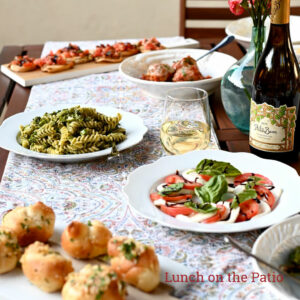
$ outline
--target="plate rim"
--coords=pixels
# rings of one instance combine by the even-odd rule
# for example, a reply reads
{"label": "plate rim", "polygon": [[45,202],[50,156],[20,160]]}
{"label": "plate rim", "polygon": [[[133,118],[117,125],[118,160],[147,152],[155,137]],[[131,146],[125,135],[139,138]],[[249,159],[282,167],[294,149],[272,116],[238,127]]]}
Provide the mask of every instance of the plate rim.
{"label": "plate rim", "polygon": [[[70,108],[75,106],[88,107],[97,109],[106,109],[110,110],[134,117],[137,122],[142,126],[136,126],[137,130],[134,132],[138,135],[130,144],[124,148],[121,147],[120,151],[130,148],[136,145],[142,141],[144,137],[148,130],[148,127],[144,123],[143,119],[139,116],[131,112],[128,112],[118,108],[111,106],[107,105],[81,104],[60,104],[51,106],[49,105],[43,106],[37,109],[32,109],[17,113],[4,120],[0,127],[0,135],[1,132],[5,133],[5,131],[9,126],[11,130],[17,130],[21,124],[14,124],[13,121],[17,120],[23,116],[31,116],[31,118],[44,114],[46,112],[52,112],[66,108]],[[20,146],[16,140],[14,144],[10,146],[0,141],[0,147],[9,151],[23,156],[28,157],[49,161],[67,163],[73,162],[77,162],[94,159],[105,156],[109,156],[112,147],[102,150],[88,153],[80,154],[75,154],[57,155],[51,154],[41,153],[27,149],[23,147],[19,150],[13,148]],[[120,142],[119,146],[123,144]]]}
{"label": "plate rim", "polygon": [[[262,160],[263,161],[267,161],[271,164],[275,163],[284,167],[295,175],[295,180],[299,180],[300,185],[300,177],[295,169],[281,162],[268,159],[264,159],[257,156],[251,153],[243,152],[232,152],[221,150],[200,150],[196,151],[192,151],[184,154],[171,156],[165,156],[160,158],[154,162],[144,165],[139,167],[129,174],[126,185],[123,188],[123,192],[125,195],[128,203],[131,208],[138,214],[149,220],[159,223],[164,226],[175,229],[179,230],[183,230],[192,232],[213,233],[226,233],[243,232],[255,230],[268,227],[272,225],[276,224],[276,220],[261,222],[266,224],[261,224],[256,222],[250,223],[245,223],[246,225],[236,223],[235,228],[228,229],[223,224],[223,229],[215,227],[206,226],[201,228],[198,228],[187,225],[195,224],[176,220],[177,225],[171,224],[167,221],[160,219],[162,218],[156,217],[154,218],[148,215],[144,211],[142,212],[135,207],[132,200],[130,200],[129,190],[133,180],[132,180],[137,172],[144,168],[148,168],[154,165],[159,165],[162,160],[175,159],[179,157],[193,155],[195,155],[191,153],[214,153],[218,152],[227,153],[223,155],[243,155],[250,156],[254,159]],[[283,220],[297,213],[290,211],[287,216],[282,219]],[[171,216],[169,220],[175,220]],[[251,227],[247,226],[247,224],[251,224]],[[218,157],[214,158],[218,160]],[[232,223],[227,225],[233,225]],[[200,225],[199,223],[195,223],[196,224]],[[160,179],[164,176],[161,176]],[[140,199],[143,197],[142,195]],[[298,209],[300,210],[300,206]]]}
{"label": "plate rim", "polygon": [[[300,215],[298,214],[293,216],[292,216],[285,219],[280,222],[273,225],[260,234],[259,236],[254,243],[252,248],[251,253],[255,255],[257,254],[257,249],[260,242],[268,235],[271,230],[277,230],[277,228],[284,224],[287,224],[292,222],[298,218],[300,223]],[[283,291],[277,288],[272,283],[267,281],[263,283],[274,293],[278,293],[285,299],[290,299],[288,300],[292,299],[286,297],[290,297],[283,293]],[[256,259],[252,258],[252,264],[254,271],[256,271],[261,274],[264,274],[259,266],[259,265]],[[295,296],[294,299],[296,300]]]}

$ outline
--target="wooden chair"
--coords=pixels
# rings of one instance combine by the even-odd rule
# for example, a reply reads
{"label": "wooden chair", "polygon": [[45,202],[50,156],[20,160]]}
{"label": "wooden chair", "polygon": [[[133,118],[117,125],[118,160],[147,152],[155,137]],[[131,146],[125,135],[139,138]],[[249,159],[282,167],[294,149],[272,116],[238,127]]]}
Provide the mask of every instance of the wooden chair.
{"label": "wooden chair", "polygon": [[[236,19],[248,16],[247,12],[240,16],[235,16],[229,11],[228,0],[180,0],[180,35],[188,38],[192,38],[196,39],[212,37],[224,37],[226,34],[224,29],[228,23],[235,19]],[[300,15],[300,0],[291,0],[291,15]]]}

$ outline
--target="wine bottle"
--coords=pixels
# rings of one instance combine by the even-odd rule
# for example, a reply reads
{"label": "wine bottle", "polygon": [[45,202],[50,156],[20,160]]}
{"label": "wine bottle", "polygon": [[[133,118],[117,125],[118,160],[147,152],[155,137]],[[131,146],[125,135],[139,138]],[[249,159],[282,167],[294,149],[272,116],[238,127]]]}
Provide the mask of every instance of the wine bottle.
{"label": "wine bottle", "polygon": [[290,10],[290,0],[272,0],[271,15],[271,22],[269,36],[263,52],[260,58],[254,75],[250,115],[250,128],[249,141],[251,152],[265,158],[275,159],[286,162],[298,159],[300,139],[299,103],[300,103],[300,74],[299,66],[293,48],[290,36],[289,24]]}

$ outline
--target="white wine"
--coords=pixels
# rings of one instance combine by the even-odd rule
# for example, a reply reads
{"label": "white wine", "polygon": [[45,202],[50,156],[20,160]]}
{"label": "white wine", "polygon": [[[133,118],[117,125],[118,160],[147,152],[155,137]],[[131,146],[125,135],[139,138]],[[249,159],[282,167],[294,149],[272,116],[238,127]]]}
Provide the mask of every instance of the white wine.
{"label": "white wine", "polygon": [[179,120],[174,121],[168,121],[162,124],[160,132],[161,141],[163,146],[168,153],[173,154],[182,154],[190,151],[204,149],[208,146],[210,139],[210,126],[203,122],[197,121]]}
{"label": "white wine", "polygon": [[249,144],[252,152],[262,157],[284,161],[297,160],[300,143],[300,125],[299,121],[300,113],[300,74],[299,65],[295,55],[290,37],[289,25],[290,7],[290,0],[272,0],[271,23],[269,37],[263,52],[258,63],[254,77],[253,84],[250,118],[250,135]]}

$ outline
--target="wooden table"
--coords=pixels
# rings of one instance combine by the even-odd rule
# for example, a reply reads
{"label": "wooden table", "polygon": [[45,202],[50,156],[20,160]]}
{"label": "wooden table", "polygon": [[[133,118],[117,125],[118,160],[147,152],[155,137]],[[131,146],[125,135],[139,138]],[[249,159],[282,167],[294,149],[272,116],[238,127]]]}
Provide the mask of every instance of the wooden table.
{"label": "wooden table", "polygon": [[[249,152],[248,136],[242,133],[234,126],[225,113],[220,97],[220,91],[218,91],[210,98],[211,107],[216,123],[216,132],[222,149],[234,152]],[[4,117],[5,119],[19,112],[24,111],[30,94],[30,88],[25,88],[17,84],[1,73],[0,76],[0,114],[6,102],[7,104],[7,108]],[[0,64],[7,63],[12,60],[14,56],[24,54],[35,57],[40,57],[43,45],[30,45],[26,46],[8,46],[4,47],[0,55]],[[220,51],[231,55],[238,59],[240,59],[244,54],[243,49],[235,42],[221,49]],[[214,45],[218,43],[218,39],[214,38],[200,39],[200,47],[204,49],[211,49]],[[0,180],[1,180],[5,166],[8,154],[8,152],[0,147]],[[298,162],[291,164],[298,172],[300,175],[300,158]]]}

